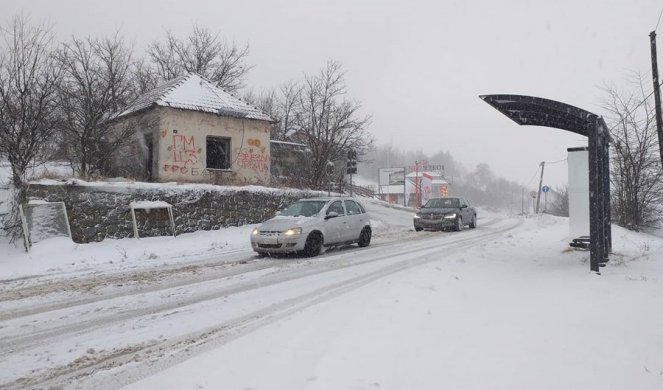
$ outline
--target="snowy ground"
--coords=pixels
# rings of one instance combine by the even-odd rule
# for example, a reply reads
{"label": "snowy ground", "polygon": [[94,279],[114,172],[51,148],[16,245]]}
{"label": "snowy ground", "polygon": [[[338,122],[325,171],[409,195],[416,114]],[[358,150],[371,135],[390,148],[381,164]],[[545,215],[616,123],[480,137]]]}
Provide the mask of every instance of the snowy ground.
{"label": "snowy ground", "polygon": [[334,250],[314,259],[296,258],[256,259],[247,245],[250,226],[162,238],[112,240],[80,246],[58,239],[38,243],[30,254],[5,247],[0,265],[0,388],[40,388],[221,389],[568,389],[663,389],[663,239],[613,227],[614,253],[600,276],[589,273],[588,252],[568,250],[568,220],[547,216],[526,219],[512,218],[480,210],[479,228],[460,232],[412,232],[410,211],[369,202],[375,236],[370,247]]}

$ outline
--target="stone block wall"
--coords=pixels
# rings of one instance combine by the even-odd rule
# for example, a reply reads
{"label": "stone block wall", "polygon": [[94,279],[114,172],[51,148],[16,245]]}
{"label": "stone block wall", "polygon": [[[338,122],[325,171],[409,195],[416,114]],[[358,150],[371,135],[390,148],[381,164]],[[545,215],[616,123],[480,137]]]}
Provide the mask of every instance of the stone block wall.
{"label": "stone block wall", "polygon": [[[270,218],[280,209],[297,199],[322,195],[317,193],[300,190],[271,189],[259,187],[225,187],[209,185],[162,185],[142,183],[134,185],[128,184],[123,186],[116,183],[96,184],[74,181],[70,181],[58,184],[31,184],[27,196],[48,201],[60,201],[65,202],[73,239],[76,243],[87,243],[110,238],[134,237],[130,206],[131,201],[165,201],[172,205],[177,235],[200,230],[214,230],[224,227],[258,223]],[[137,210],[136,214],[138,229],[140,237],[172,235],[170,222],[166,210],[156,209],[151,211]]]}

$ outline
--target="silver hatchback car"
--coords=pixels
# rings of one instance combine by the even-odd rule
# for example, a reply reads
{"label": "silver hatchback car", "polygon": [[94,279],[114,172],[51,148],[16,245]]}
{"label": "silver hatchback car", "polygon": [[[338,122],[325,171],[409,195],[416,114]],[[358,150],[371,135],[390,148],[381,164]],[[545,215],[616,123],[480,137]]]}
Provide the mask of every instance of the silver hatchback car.
{"label": "silver hatchback car", "polygon": [[302,199],[288,206],[271,219],[263,223],[254,229],[251,234],[251,244],[254,251],[261,255],[291,253],[301,253],[307,256],[316,256],[325,248],[356,243],[361,247],[365,247],[370,244],[372,233],[369,216],[362,204],[351,198],[339,197],[332,198],[314,198]]}

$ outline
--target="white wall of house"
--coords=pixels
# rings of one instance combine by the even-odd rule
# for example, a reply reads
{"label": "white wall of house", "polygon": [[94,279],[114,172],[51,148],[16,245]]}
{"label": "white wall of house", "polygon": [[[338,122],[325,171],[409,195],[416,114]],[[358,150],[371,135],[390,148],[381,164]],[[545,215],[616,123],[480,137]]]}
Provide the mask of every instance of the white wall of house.
{"label": "white wall of house", "polygon": [[[270,140],[271,122],[236,118],[195,111],[158,107],[159,117],[159,127],[158,134],[154,134],[154,177],[156,181],[201,182],[235,185],[255,184],[268,185],[270,180]],[[218,159],[212,162],[212,166],[208,166],[208,146],[215,142],[228,146],[227,163],[219,163]]]}

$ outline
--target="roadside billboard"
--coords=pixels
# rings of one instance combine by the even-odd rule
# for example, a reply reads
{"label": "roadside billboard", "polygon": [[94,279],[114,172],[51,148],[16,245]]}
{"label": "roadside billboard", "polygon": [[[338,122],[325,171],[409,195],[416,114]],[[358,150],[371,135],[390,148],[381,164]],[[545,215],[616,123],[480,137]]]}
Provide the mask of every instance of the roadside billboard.
{"label": "roadside billboard", "polygon": [[404,186],[405,182],[405,167],[399,167],[397,168],[379,168],[379,185],[382,186],[392,186],[390,185]]}
{"label": "roadside billboard", "polygon": [[378,175],[379,181],[378,185],[381,198],[391,203],[401,203],[405,204],[405,167],[393,167],[389,168],[378,168]]}

